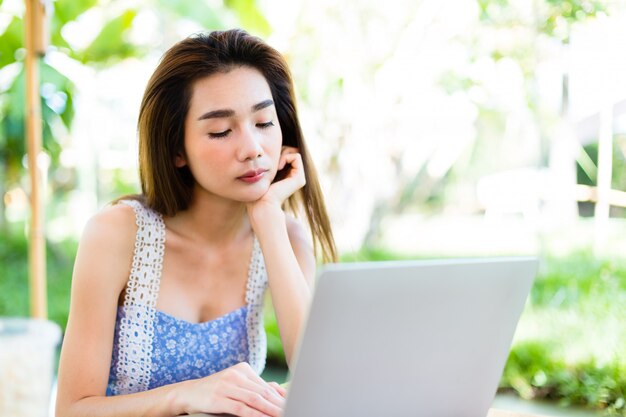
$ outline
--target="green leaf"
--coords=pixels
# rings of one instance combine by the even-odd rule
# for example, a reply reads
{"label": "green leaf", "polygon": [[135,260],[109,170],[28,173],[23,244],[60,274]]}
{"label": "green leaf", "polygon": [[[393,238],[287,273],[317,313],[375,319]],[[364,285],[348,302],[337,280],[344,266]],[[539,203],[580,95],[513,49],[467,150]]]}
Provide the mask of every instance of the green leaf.
{"label": "green leaf", "polygon": [[243,28],[252,32],[255,32],[264,37],[269,35],[272,30],[269,23],[258,8],[255,0],[224,0],[225,5],[236,13],[240,21]]}
{"label": "green leaf", "polygon": [[65,111],[60,115],[61,119],[66,127],[69,129],[71,128],[71,124],[75,115],[75,111],[73,102],[73,98],[74,86],[72,86],[72,94],[67,94],[66,101]]}
{"label": "green leaf", "polygon": [[220,10],[216,10],[208,5],[207,2],[191,0],[176,1],[166,0],[156,0],[156,5],[160,11],[165,11],[179,18],[185,18],[197,23],[203,27],[210,30],[223,29],[225,26],[220,16],[221,12]]}
{"label": "green leaf", "polygon": [[594,17],[600,12],[606,10],[605,6],[601,1],[575,0],[545,0],[548,7],[548,15],[538,29],[549,36],[558,36],[557,31],[557,23],[559,18],[567,22],[568,33],[571,29],[572,24]]}
{"label": "green leaf", "polygon": [[127,41],[128,32],[131,28],[137,12],[136,10],[127,10],[119,16],[107,22],[100,32],[89,46],[83,50],[75,53],[75,58],[84,63],[109,65],[129,57],[137,56],[142,53],[138,46]]}
{"label": "green leaf", "polygon": [[72,49],[62,35],[62,29],[67,23],[75,20],[82,14],[97,4],[97,0],[58,0],[53,2],[53,13],[50,18],[50,43],[58,47],[68,50],[68,51]]}
{"label": "green leaf", "polygon": [[6,93],[8,97],[8,102],[9,104],[6,113],[7,118],[19,119],[23,120],[24,118],[26,94],[25,93],[25,69],[23,64],[21,70],[7,90]]}
{"label": "green leaf", "polygon": [[44,100],[42,103],[43,108],[49,109],[50,113],[50,118],[56,116],[60,117],[64,125],[69,129],[74,116],[73,102],[72,97],[75,91],[75,86],[73,82],[63,74],[53,67],[45,63],[43,63],[40,68],[41,74],[40,78],[42,83],[48,83],[54,86],[54,92],[58,97],[60,99],[54,101],[65,100],[65,105],[60,109],[50,106],[48,101]]}
{"label": "green leaf", "polygon": [[3,95],[5,99],[4,114],[0,127],[3,131],[4,140],[0,152],[3,156],[6,167],[6,174],[5,179],[6,183],[10,185],[18,182],[20,177],[20,173],[23,169],[22,164],[22,158],[25,152],[25,128],[24,124],[25,104],[25,72],[23,66],[21,70]]}
{"label": "green leaf", "polygon": [[[17,182],[22,169],[22,158],[26,152],[25,137],[25,108],[26,98],[25,73],[23,65],[21,70],[7,90],[3,95],[6,100],[3,110],[2,124],[0,125],[2,141],[0,145],[0,153],[3,157],[8,167],[7,182],[12,183]],[[55,165],[58,160],[61,150],[59,142],[54,136],[50,127],[59,118],[68,129],[74,116],[73,102],[71,98],[75,88],[71,80],[54,68],[41,61],[39,66],[41,85],[48,84],[49,99],[41,97],[42,131],[43,145]],[[56,97],[58,103],[60,98],[65,98],[65,106],[51,105]]]}
{"label": "green leaf", "polygon": [[57,21],[60,27],[71,21],[77,19],[81,14],[97,5],[98,0],[57,0],[53,2],[54,13],[54,17]]}
{"label": "green leaf", "polygon": [[14,16],[10,23],[2,35],[0,35],[0,68],[1,68],[16,61],[15,54],[18,49],[24,47],[23,40],[24,32],[24,28],[22,20]]}
{"label": "green leaf", "polygon": [[56,47],[61,49],[65,52],[71,51],[72,48],[62,35],[61,29],[55,28],[59,26],[53,22],[52,29],[50,35],[50,44]]}
{"label": "green leaf", "polygon": [[74,111],[71,99],[75,89],[73,82],[53,67],[44,62],[40,62],[40,78],[42,86],[47,85],[46,91],[47,97],[42,97],[41,106],[42,110],[43,132],[42,130],[43,146],[52,160],[53,166],[57,166],[59,157],[62,149],[58,139],[54,135],[50,125],[60,119],[69,130],[74,115]]}

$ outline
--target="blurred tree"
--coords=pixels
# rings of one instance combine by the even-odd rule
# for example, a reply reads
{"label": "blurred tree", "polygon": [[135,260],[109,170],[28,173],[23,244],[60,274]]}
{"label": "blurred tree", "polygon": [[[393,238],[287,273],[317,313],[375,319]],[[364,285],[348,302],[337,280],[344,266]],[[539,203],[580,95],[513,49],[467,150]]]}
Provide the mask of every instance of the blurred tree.
{"label": "blurred tree", "polygon": [[[578,218],[579,213],[574,188],[577,183],[576,172],[577,167],[590,159],[579,144],[571,118],[570,91],[570,42],[575,26],[602,15],[610,15],[614,5],[602,0],[547,0],[532,3],[531,8],[521,2],[486,0],[479,0],[481,23],[488,29],[501,36],[516,40],[507,45],[499,43],[490,51],[494,62],[509,58],[516,64],[523,77],[524,98],[527,105],[526,110],[538,128],[539,152],[535,166],[548,169],[553,182],[552,197],[545,202],[543,210],[552,221],[570,222]],[[549,109],[542,101],[537,74],[541,64],[551,60],[558,63],[561,70],[559,87],[560,103],[558,107]],[[504,121],[510,115],[500,111],[499,117]],[[518,36],[521,27],[526,36]]]}
{"label": "blurred tree", "polygon": [[[441,203],[451,179],[458,178],[478,177],[489,170],[506,165],[506,159],[493,158],[493,154],[510,156],[519,159],[519,151],[510,152],[514,146],[502,142],[521,132],[511,127],[510,109],[498,102],[503,98],[496,95],[483,84],[484,80],[467,71],[473,63],[489,61],[494,67],[505,60],[507,65],[513,64],[522,76],[525,110],[540,130],[539,134],[542,139],[552,136],[547,130],[554,129],[554,120],[560,120],[567,111],[568,103],[568,81],[567,72],[563,72],[561,114],[546,114],[539,104],[536,80],[537,69],[545,58],[546,45],[552,45],[556,42],[566,47],[574,25],[595,17],[600,13],[609,13],[610,9],[600,0],[543,0],[531,2],[510,0],[477,0],[479,15],[477,30],[459,40],[468,50],[468,65],[442,74],[440,81],[443,88],[450,94],[472,90],[481,92],[479,101],[472,100],[478,111],[476,119],[476,137],[469,149],[449,160],[447,166],[434,177],[429,171],[427,160],[416,173],[407,174],[401,164],[397,164],[397,187],[387,198],[379,199],[375,204],[368,231],[363,243],[363,247],[377,247],[383,222],[388,216],[401,214],[408,208],[426,204],[436,206]],[[550,140],[543,144],[539,163],[547,163],[548,158],[554,153],[549,150]],[[518,120],[517,129],[525,129],[524,120]],[[571,162],[572,177],[575,182],[575,161]]]}
{"label": "blurred tree", "polygon": [[[23,51],[24,23],[22,15],[13,15],[8,26],[0,36],[0,71],[8,80],[4,85],[0,85],[0,195],[4,197],[6,190],[19,184],[24,172],[23,159],[26,151],[25,138],[25,89]],[[50,48],[86,64],[96,63],[101,64],[115,57],[119,59],[140,53],[137,47],[119,41],[130,29],[136,10],[126,10],[103,26],[99,36],[87,47],[79,50],[71,46],[63,36],[63,28],[91,8],[96,7],[97,0],[59,0],[54,3],[54,11],[50,20]],[[40,67],[43,133],[43,148],[50,157],[52,170],[58,165],[61,147],[53,129],[70,129],[74,114],[72,96],[74,92],[74,85],[71,80],[44,60],[40,60]],[[5,221],[4,206],[1,206],[0,221],[4,227]]]}
{"label": "blurred tree", "polygon": [[[50,23],[50,52],[60,53],[80,64],[98,68],[110,66],[129,57],[141,57],[154,47],[140,44],[132,40],[131,31],[142,29],[135,27],[138,14],[148,11],[156,16],[164,26],[185,20],[191,21],[203,28],[219,29],[235,23],[245,24],[245,29],[264,35],[269,33],[270,27],[253,0],[228,0],[221,6],[202,1],[191,1],[145,0],[122,7],[120,2],[89,0],[55,0]],[[25,136],[25,97],[23,36],[24,32],[23,12],[2,12],[11,17],[7,27],[0,27],[0,229],[6,230],[4,198],[7,191],[19,185],[24,174]],[[50,158],[51,188],[55,190],[54,171],[58,168],[61,150],[60,135],[69,132],[74,115],[73,98],[75,87],[73,82],[44,58],[40,63],[43,130],[43,148]],[[85,46],[77,46],[68,40],[68,28],[86,15],[98,13],[107,17],[97,33]]]}

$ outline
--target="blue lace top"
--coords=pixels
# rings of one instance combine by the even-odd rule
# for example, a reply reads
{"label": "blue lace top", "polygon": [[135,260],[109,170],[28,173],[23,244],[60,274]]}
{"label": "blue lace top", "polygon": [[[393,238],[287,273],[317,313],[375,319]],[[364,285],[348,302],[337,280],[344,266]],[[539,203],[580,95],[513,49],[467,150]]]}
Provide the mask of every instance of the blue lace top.
{"label": "blue lace top", "polygon": [[112,357],[106,395],[114,395],[138,392],[186,380],[200,378],[222,370],[246,360],[259,375],[264,368],[266,351],[266,339],[262,319],[263,294],[267,286],[267,278],[259,244],[255,237],[248,277],[245,306],[208,322],[192,323],[172,316],[156,309],[164,251],[165,229],[160,215],[135,201],[121,201],[135,209],[138,228],[131,272],[127,287],[123,306],[118,307],[114,333]]}
{"label": "blue lace top", "polygon": [[[172,316],[160,311],[156,311],[155,334],[152,347],[153,352],[151,378],[148,389],[154,388],[190,379],[200,378],[220,371],[248,359],[248,350],[246,325],[247,307],[243,307],[211,321],[200,323],[192,323]],[[121,318],[125,317],[124,307],[119,307],[116,321],[114,342],[109,381],[107,388],[107,395],[113,395],[113,390],[116,383],[116,369],[118,364],[119,336],[119,330]]]}

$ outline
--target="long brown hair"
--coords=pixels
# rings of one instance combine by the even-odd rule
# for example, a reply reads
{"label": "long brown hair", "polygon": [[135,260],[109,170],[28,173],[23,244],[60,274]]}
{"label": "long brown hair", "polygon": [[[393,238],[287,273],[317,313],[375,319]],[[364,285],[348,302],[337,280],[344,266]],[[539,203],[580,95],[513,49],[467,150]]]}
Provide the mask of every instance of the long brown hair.
{"label": "long brown hair", "polygon": [[193,83],[197,80],[219,72],[225,72],[237,66],[248,66],[256,69],[263,74],[270,87],[283,137],[283,145],[297,147],[302,157],[307,184],[287,200],[287,206],[296,216],[300,207],[304,209],[315,245],[316,251],[321,248],[322,260],[328,262],[337,260],[336,248],[317,174],[305,143],[297,113],[293,82],[286,62],[281,54],[260,39],[242,30],[235,29],[194,35],[177,43],[166,52],[148,83],[141,105],[138,123],[139,141],[139,169],[143,198],[146,205],[163,215],[172,216],[189,206],[195,181],[188,167],[177,168],[174,163],[175,155],[184,154],[184,122],[188,112]]}

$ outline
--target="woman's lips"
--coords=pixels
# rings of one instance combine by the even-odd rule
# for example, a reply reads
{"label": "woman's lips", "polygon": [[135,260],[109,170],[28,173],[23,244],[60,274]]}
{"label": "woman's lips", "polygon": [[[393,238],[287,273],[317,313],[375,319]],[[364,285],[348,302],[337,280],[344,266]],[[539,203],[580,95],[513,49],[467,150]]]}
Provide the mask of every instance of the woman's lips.
{"label": "woman's lips", "polygon": [[255,183],[262,179],[262,178],[267,170],[252,170],[247,172],[241,176],[237,177],[237,179],[241,180],[247,183]]}

